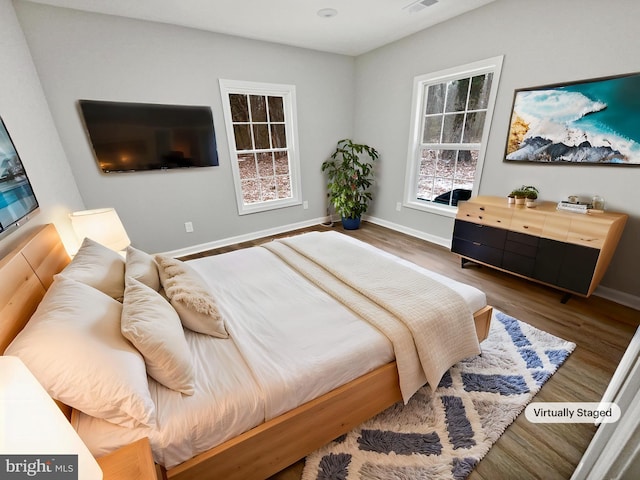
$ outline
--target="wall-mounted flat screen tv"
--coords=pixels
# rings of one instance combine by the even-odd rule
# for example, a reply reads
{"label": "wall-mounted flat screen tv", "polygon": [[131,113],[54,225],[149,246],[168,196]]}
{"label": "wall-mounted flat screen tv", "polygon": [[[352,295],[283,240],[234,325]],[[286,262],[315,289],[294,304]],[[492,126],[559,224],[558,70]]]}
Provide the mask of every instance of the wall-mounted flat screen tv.
{"label": "wall-mounted flat screen tv", "polygon": [[188,106],[85,100],[80,100],[79,105],[93,150],[100,169],[106,173],[218,166],[218,159],[213,119],[211,108],[204,106]]}
{"label": "wall-mounted flat screen tv", "polygon": [[27,221],[38,210],[39,206],[23,165],[4,123],[0,117],[0,237],[4,236]]}

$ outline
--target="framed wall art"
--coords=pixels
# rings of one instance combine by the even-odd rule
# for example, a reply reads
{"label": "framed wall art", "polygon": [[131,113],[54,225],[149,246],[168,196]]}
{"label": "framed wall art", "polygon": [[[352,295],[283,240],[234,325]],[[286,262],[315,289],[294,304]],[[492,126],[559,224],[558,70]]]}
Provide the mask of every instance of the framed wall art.
{"label": "framed wall art", "polygon": [[640,166],[640,73],[561,84],[519,89],[515,91],[504,161],[511,162],[532,162],[550,164]]}
{"label": "framed wall art", "polygon": [[0,117],[0,239],[20,226],[39,210],[39,206],[23,165],[4,123]]}

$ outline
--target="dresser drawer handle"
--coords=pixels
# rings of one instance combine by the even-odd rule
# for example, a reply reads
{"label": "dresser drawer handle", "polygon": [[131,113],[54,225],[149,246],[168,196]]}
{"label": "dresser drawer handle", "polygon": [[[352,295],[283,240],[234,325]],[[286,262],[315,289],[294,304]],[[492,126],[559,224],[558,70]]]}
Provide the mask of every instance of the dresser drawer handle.
{"label": "dresser drawer handle", "polygon": [[479,207],[479,210],[484,211],[485,211],[485,207]]}
{"label": "dresser drawer handle", "polygon": [[481,216],[477,217],[481,220],[484,218]]}
{"label": "dresser drawer handle", "polygon": [[482,244],[478,242],[474,242],[476,241],[472,242],[473,244],[477,246],[481,246]]}
{"label": "dresser drawer handle", "polygon": [[526,225],[523,225],[524,230],[525,229],[528,229],[530,227]]}

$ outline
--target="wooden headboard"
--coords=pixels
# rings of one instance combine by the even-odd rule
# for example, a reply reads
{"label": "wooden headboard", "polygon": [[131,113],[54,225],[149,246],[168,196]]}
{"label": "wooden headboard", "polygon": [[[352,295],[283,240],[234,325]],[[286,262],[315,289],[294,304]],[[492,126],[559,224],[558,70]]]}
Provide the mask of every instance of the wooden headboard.
{"label": "wooden headboard", "polygon": [[53,281],[53,276],[64,268],[71,261],[53,224],[47,224],[30,233],[19,246],[0,261],[0,353],[2,353],[15,337],[24,327],[42,299],[46,291]]}

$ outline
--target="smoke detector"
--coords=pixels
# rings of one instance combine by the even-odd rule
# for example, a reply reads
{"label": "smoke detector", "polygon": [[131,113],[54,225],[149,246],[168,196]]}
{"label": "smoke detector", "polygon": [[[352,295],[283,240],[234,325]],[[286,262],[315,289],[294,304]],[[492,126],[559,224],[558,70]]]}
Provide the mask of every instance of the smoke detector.
{"label": "smoke detector", "polygon": [[438,2],[438,0],[416,0],[402,8],[410,13],[415,13],[420,11],[427,7],[431,6]]}
{"label": "smoke detector", "polygon": [[337,10],[336,10],[332,8],[325,8],[318,10],[317,15],[324,18],[330,18],[334,17],[338,14]]}

